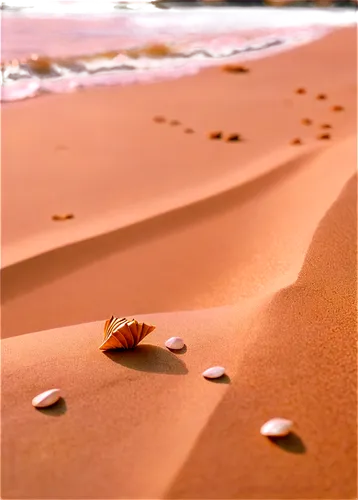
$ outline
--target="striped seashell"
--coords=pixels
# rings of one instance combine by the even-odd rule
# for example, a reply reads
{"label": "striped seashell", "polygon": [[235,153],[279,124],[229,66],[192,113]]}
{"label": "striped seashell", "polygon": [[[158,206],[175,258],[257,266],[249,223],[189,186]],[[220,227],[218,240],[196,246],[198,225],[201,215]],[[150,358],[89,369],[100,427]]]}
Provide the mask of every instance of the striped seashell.
{"label": "striped seashell", "polygon": [[260,431],[261,435],[268,437],[282,437],[286,436],[290,433],[294,423],[290,420],[282,418],[273,418],[262,425]]}
{"label": "striped seashell", "polygon": [[111,349],[129,349],[133,348],[155,329],[155,326],[137,322],[135,319],[129,320],[126,318],[117,318],[113,316],[105,322],[104,329],[104,338],[103,342],[100,346],[99,349],[103,351]]}
{"label": "striped seashell", "polygon": [[61,397],[61,393],[60,389],[50,389],[34,397],[32,401],[32,405],[37,408],[45,408],[51,406],[57,402],[60,398]]}

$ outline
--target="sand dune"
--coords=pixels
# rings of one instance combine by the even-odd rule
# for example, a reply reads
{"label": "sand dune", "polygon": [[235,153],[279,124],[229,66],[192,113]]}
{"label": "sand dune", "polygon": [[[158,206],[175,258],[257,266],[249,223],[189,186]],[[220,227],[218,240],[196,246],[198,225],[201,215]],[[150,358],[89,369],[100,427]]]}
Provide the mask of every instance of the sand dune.
{"label": "sand dune", "polygon": [[[332,123],[335,142],[342,140],[356,124],[354,52],[341,48],[351,46],[355,30],[344,30],[309,46],[252,64],[250,75],[225,75],[215,68],[195,77],[141,87],[119,89],[99,89],[75,95],[58,96],[14,106],[4,114],[3,161],[3,250],[2,291],[3,337],[49,328],[101,319],[120,309],[130,314],[211,307],[230,303],[263,290],[277,273],[291,273],[291,256],[307,242],[284,229],[293,225],[288,207],[281,218],[277,218],[275,205],[267,211],[277,183],[283,189],[299,162],[305,170],[305,154],[329,145],[315,140],[320,123]],[[225,130],[243,130],[247,139],[243,144],[216,143],[207,139],[205,131],[219,127]],[[152,118],[160,110],[193,126],[197,133],[189,137],[179,129],[152,123]],[[312,215],[305,224],[306,238],[310,236],[329,199],[317,198],[313,191],[309,202]],[[331,168],[332,182],[325,187],[333,197],[345,179],[347,165],[341,170]],[[50,217],[59,211],[74,212],[75,220],[55,224]],[[19,124],[33,133],[24,135],[21,148],[16,148],[16,136],[20,133]],[[305,144],[296,150],[287,144],[295,135],[301,135]],[[324,104],[315,100],[315,94],[324,88],[330,98]],[[344,103],[345,112],[335,114],[330,111],[331,103]],[[307,96],[298,96],[293,92],[303,81],[308,88]],[[303,116],[311,116],[315,124],[306,128],[300,123]],[[263,245],[274,250],[263,259],[259,257]],[[214,238],[218,230],[241,236]],[[137,287],[138,280],[157,290],[148,296],[147,287]],[[330,63],[329,54],[337,56],[336,69]],[[29,169],[28,161],[36,156],[36,168]],[[326,169],[322,164],[316,175],[326,176]],[[175,103],[166,97],[171,90],[177,97]],[[50,116],[58,116],[58,121],[49,127]],[[291,241],[288,254],[284,248],[286,237]],[[284,234],[279,243],[275,242],[274,234]],[[131,115],[133,98],[139,107]],[[140,133],[140,148],[132,139]],[[261,200],[265,209],[252,208]],[[114,100],[123,113],[119,114],[113,107]],[[93,131],[93,122],[105,133]],[[46,309],[42,305],[42,296],[47,296]],[[57,150],[59,142],[67,149]],[[293,195],[286,194],[287,204]],[[147,168],[143,166],[143,151]],[[296,196],[309,197],[303,192]]]}
{"label": "sand dune", "polygon": [[[213,198],[128,228],[54,251],[5,269],[2,274],[3,286],[3,336],[11,336],[24,333],[29,329],[36,330],[95,320],[125,311],[130,314],[212,307],[233,303],[245,297],[266,292],[276,286],[277,278],[287,285],[300,262],[302,253],[327,205],[336,195],[354,165],[355,138],[340,144],[316,160],[304,155],[251,182]],[[347,163],[337,170],[334,164],[326,165],[327,154],[338,158],[347,150]],[[316,187],[311,181],[320,182],[320,178],[329,173],[330,179],[322,188],[326,196],[315,199]],[[279,218],[275,217],[279,195],[282,204],[287,206],[286,213]],[[302,220],[302,211],[304,204],[308,216]],[[27,311],[26,317],[17,315],[15,311]],[[295,188],[300,181],[303,185],[300,191]],[[41,297],[47,296],[45,309]],[[219,229],[221,236],[212,238]],[[156,294],[148,293],[154,286]],[[275,234],[281,234],[280,240],[276,240]]]}
{"label": "sand dune", "polygon": [[[324,40],[254,65],[249,84],[211,70],[191,79],[128,89],[104,89],[28,103],[7,110],[5,139],[4,246],[8,265],[2,269],[2,337],[2,399],[2,498],[283,498],[352,498],[356,496],[357,322],[357,266],[356,89],[354,30],[344,30]],[[113,314],[132,316],[158,326],[134,352],[99,352],[105,318]],[[86,108],[90,103],[101,125],[111,132],[100,135],[106,146],[114,143],[116,124],[123,135],[119,145],[106,152],[109,163],[94,172],[90,149],[82,149],[87,139],[75,128],[86,121],[82,116],[65,135],[66,116]],[[134,179],[145,169],[136,195],[153,210],[146,216],[135,211],[137,218],[129,221],[128,210],[116,227],[108,212],[115,198],[117,214],[129,207],[130,194],[114,197],[125,179],[133,194]],[[147,119],[158,112],[159,102],[166,114],[188,122],[203,134],[189,147],[182,136],[168,127],[160,132]],[[244,144],[211,144],[205,136],[203,127],[233,129],[239,112],[250,139]],[[260,424],[276,415],[295,420],[295,434],[275,444],[259,435]],[[110,108],[114,101],[137,96],[138,110],[151,93],[159,99],[137,113],[128,129]],[[53,184],[45,167],[58,161],[54,148],[57,133],[72,145],[62,185],[59,171]],[[150,130],[130,164],[131,170],[115,169],[115,161],[134,131]],[[32,396],[50,387],[62,387],[65,399],[53,409],[37,411],[31,407]],[[51,226],[48,218],[64,199],[76,215],[73,225]],[[32,132],[24,138],[24,148],[14,148],[15,127],[21,111],[25,128],[34,118],[34,109],[39,110]],[[219,383],[204,381],[200,372],[215,364],[225,365],[229,378]],[[163,348],[164,340],[173,335],[184,336],[188,349],[176,355]],[[294,89],[304,84],[313,96],[319,91],[328,93],[327,104],[294,95]],[[315,139],[320,122],[332,121],[332,140],[322,143]],[[67,103],[54,132],[47,131],[44,110],[51,116]],[[160,166],[151,145],[155,136],[164,143]],[[29,175],[22,160],[32,158],[42,143],[43,148]],[[109,199],[95,197],[97,180],[108,186]],[[90,181],[81,192],[79,185],[86,159]],[[177,104],[163,97],[162,88],[177,90]],[[14,187],[23,174],[26,181],[18,187],[24,198],[11,199]],[[306,144],[295,149],[287,141],[299,134]],[[344,104],[345,112],[332,116],[329,105]],[[305,128],[299,121],[306,116],[312,117],[315,126]],[[238,86],[246,91],[235,106]],[[195,101],[198,118],[189,110]],[[72,175],[74,187],[65,191]],[[36,195],[28,193],[30,179]],[[32,213],[28,213],[31,201],[36,200]],[[93,151],[99,155],[100,138]],[[208,112],[208,103],[217,102]]]}
{"label": "sand dune", "polygon": [[[356,269],[357,220],[356,216],[357,180],[355,175],[347,183],[337,199],[328,210],[316,230],[297,280],[291,285],[274,294],[270,303],[259,310],[254,318],[242,327],[241,336],[246,339],[245,363],[241,363],[236,379],[206,426],[185,464],[167,493],[166,498],[351,498],[357,494],[356,472],[357,468],[357,385],[356,368],[357,364]],[[256,431],[260,424],[274,415],[291,416],[297,423],[297,434],[277,444],[264,442]],[[216,458],[219,452],[221,461]]]}
{"label": "sand dune", "polygon": [[[121,88],[96,89],[70,95],[48,96],[13,105],[3,110],[2,117],[3,208],[2,266],[11,265],[44,252],[123,227],[198,199],[203,195],[203,187],[213,193],[213,187],[259,160],[282,150],[294,137],[300,136],[306,144],[314,143],[320,122],[332,123],[336,140],[356,125],[355,45],[356,35],[354,28],[332,34],[326,39],[277,56],[250,63],[250,73],[246,75],[231,75],[214,68],[195,76],[150,85]],[[242,144],[229,144],[207,140],[207,132],[220,129],[226,134],[233,132],[241,133],[246,141]],[[66,225],[54,224],[51,218],[55,213],[75,213],[75,219]],[[159,114],[181,121],[182,127],[154,124],[153,117]],[[330,106],[341,103],[346,108],[344,113],[331,113]],[[307,116],[315,120],[313,127],[302,127],[301,120]],[[323,91],[330,97],[326,102],[315,101],[315,95]],[[305,86],[308,92],[305,97],[295,95],[295,88]],[[195,134],[183,134],[183,127],[193,127]],[[21,135],[21,148],[17,144]]]}
{"label": "sand dune", "polygon": [[[356,242],[356,177],[351,177],[316,229],[297,280],[293,284],[262,299],[242,300],[238,306],[199,311],[149,315],[141,318],[157,324],[157,330],[135,352],[106,354],[97,351],[104,322],[35,333],[2,341],[4,386],[2,400],[7,411],[3,423],[3,444],[7,460],[3,465],[3,490],[11,497],[48,498],[55,490],[58,497],[119,498],[262,498],[314,497],[351,498],[355,492],[356,448],[356,283],[354,246]],[[297,421],[296,434],[278,446],[263,439],[257,432],[262,421],[278,413]],[[35,413],[29,404],[35,388],[40,391],[50,386],[65,387],[65,402],[48,414]],[[225,364],[231,379],[229,384],[208,384],[199,376],[203,368],[218,363]],[[168,335],[183,335],[189,348],[185,354],[176,356],[161,348]],[[82,470],[86,470],[86,482],[81,479]],[[23,440],[15,439],[15,434],[26,436]],[[327,249],[322,260],[322,248]]]}

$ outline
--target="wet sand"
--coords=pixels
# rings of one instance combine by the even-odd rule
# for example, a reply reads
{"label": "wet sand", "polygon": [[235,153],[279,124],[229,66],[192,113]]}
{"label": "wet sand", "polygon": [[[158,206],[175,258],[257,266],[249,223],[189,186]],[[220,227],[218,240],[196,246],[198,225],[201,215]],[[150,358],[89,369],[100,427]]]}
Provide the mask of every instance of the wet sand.
{"label": "wet sand", "polygon": [[[12,105],[3,111],[2,242],[2,400],[3,432],[2,497],[9,498],[352,498],[356,496],[357,445],[356,260],[357,239],[356,194],[356,31],[349,28],[289,53],[250,63],[248,74],[229,74],[215,68],[177,81],[115,89],[96,89],[71,95],[50,96]],[[139,318],[158,327],[134,352],[103,354],[97,348],[101,341],[104,320],[112,314]],[[262,422],[277,415],[295,420],[295,434],[275,444],[259,435]],[[51,410],[37,411],[31,407],[32,396],[51,387],[62,387],[65,400]],[[229,377],[222,384],[203,380],[200,372],[215,364],[225,365]],[[166,337],[184,336],[187,352],[175,355],[162,347]],[[243,142],[207,139],[209,131],[242,134]],[[181,123],[176,126],[152,121],[158,114]],[[53,222],[52,215],[74,213],[74,219]],[[316,140],[321,133],[331,133],[331,140]],[[340,113],[331,110],[336,104],[345,107]],[[304,95],[294,92],[299,86],[308,90]],[[298,137],[303,145],[289,144]],[[328,99],[315,99],[322,92]],[[183,133],[189,126],[195,133]]]}

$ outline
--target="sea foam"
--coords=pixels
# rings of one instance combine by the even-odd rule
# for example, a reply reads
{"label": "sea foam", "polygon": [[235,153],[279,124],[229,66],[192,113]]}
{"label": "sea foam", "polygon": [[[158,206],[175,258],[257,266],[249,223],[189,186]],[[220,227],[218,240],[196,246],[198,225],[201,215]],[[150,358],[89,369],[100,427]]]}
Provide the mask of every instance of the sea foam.
{"label": "sea foam", "polygon": [[[19,12],[5,11],[2,21],[2,43],[1,99],[4,103],[36,96],[43,93],[72,92],[80,88],[98,85],[123,85],[148,82],[194,74],[206,67],[270,56],[310,42],[327,34],[333,30],[356,23],[355,12],[350,10],[320,9],[280,9],[270,8],[208,7],[172,8],[168,10],[160,10],[148,11],[148,2],[131,2],[132,10],[116,9],[113,1],[94,2],[81,0],[71,2],[67,0],[46,2],[25,0]],[[168,47],[166,52],[152,53],[146,49],[154,45]],[[17,7],[14,0],[12,6]]]}

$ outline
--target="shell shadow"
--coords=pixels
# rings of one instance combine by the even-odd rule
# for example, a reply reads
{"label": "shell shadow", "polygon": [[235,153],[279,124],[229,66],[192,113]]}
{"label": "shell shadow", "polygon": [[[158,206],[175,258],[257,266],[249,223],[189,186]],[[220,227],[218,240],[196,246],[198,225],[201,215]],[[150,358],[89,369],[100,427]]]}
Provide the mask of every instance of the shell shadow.
{"label": "shell shadow", "polygon": [[187,351],[187,347],[185,344],[183,348],[179,350],[175,350],[171,349],[168,348],[168,351],[173,353],[174,354],[180,354],[178,355],[185,354]]}
{"label": "shell shadow", "polygon": [[155,373],[160,373],[172,375],[184,375],[188,373],[188,369],[183,361],[179,359],[170,351],[157,346],[143,344],[145,345],[140,345],[133,349],[127,350],[109,350],[104,352],[105,355],[114,362],[121,365],[134,370]]}
{"label": "shell shadow", "polygon": [[58,401],[58,402],[51,406],[46,408],[36,408],[37,411],[45,415],[52,416],[56,417],[64,415],[67,411],[67,405],[65,399],[61,397]]}
{"label": "shell shadow", "polygon": [[307,450],[305,445],[301,438],[296,434],[296,433],[292,432],[286,436],[282,437],[270,437],[269,440],[275,445],[287,452],[298,454],[304,454]]}
{"label": "shell shadow", "polygon": [[223,376],[216,379],[205,379],[211,383],[216,384],[231,384],[231,380],[229,376],[225,374]]}

